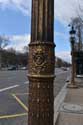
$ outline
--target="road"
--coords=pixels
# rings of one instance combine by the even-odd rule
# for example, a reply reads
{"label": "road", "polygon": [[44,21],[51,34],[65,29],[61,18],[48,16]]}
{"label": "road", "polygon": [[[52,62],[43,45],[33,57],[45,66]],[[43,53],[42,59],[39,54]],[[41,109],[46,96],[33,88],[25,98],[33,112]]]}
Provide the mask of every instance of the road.
{"label": "road", "polygon": [[4,71],[0,72],[0,125],[27,125],[27,106],[28,108],[27,103],[28,105],[27,100],[28,87],[27,74],[26,76],[27,72],[28,71]]}
{"label": "road", "polygon": [[56,77],[54,83],[54,97],[56,97],[58,93],[59,93],[61,89],[64,85],[67,79],[69,79],[70,74],[70,70],[66,71],[62,71],[64,70],[60,71],[60,68],[59,71],[57,68],[56,70]]}
{"label": "road", "polygon": [[[28,109],[28,86],[29,84],[27,78],[27,71],[23,71],[19,70],[20,71],[0,71],[0,125],[27,125]],[[56,97],[60,90],[63,86],[69,73],[69,71],[63,71],[59,69],[56,69],[56,77],[54,85],[54,96]]]}

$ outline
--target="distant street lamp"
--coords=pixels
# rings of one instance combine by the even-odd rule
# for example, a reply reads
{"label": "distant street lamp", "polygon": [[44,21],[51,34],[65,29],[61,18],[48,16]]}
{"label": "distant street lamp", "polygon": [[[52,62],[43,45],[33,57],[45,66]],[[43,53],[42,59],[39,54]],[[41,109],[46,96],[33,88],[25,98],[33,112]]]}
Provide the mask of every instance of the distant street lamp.
{"label": "distant street lamp", "polygon": [[72,25],[70,32],[69,31],[70,37],[71,46],[71,50],[72,62],[72,71],[71,78],[71,82],[72,83],[68,84],[68,88],[77,88],[78,87],[75,82],[75,54],[74,56],[75,52],[75,49],[74,51],[75,47],[74,44],[75,46],[75,37],[76,31],[75,31],[73,26]]}

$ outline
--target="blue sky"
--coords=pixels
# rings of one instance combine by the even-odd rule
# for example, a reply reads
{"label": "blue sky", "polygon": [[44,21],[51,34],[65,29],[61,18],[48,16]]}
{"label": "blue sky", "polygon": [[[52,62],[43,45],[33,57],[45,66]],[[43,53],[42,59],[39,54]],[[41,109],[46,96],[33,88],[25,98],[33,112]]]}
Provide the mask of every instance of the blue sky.
{"label": "blue sky", "polygon": [[6,8],[8,9],[2,10],[0,8],[0,34],[3,35],[3,34],[10,35],[22,35],[28,33],[30,33],[30,17],[28,17],[28,16],[23,14],[22,12],[13,10],[10,8]]}
{"label": "blue sky", "polygon": [[[9,47],[13,47],[21,51],[24,45],[28,45],[28,44],[30,41],[30,29],[31,23],[30,25],[31,9],[31,0],[0,0],[0,35],[5,35],[9,37],[10,38],[11,44],[10,43]],[[76,0],[69,0],[71,1],[63,0],[55,0],[55,10],[54,33],[54,41],[56,45],[56,55],[64,59],[65,60],[70,62],[70,51],[69,34],[68,35],[69,30],[68,25],[72,18],[74,18],[78,15],[77,14],[76,8],[78,11]],[[74,7],[73,5],[74,2]],[[65,5],[67,6],[64,6]]]}

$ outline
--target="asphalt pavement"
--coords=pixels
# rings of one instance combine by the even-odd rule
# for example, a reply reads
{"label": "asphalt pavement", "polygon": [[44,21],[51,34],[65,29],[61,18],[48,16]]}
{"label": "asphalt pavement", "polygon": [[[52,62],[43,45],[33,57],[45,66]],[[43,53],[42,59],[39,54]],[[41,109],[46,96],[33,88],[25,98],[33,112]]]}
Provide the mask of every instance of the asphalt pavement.
{"label": "asphalt pavement", "polygon": [[[27,125],[28,111],[28,87],[29,83],[27,77],[27,72],[29,71],[23,70],[19,70],[17,71],[0,71],[0,125]],[[54,85],[54,96],[56,97],[60,90],[63,86],[66,80],[67,76],[69,73],[69,71],[64,71],[60,69],[56,69],[56,77]]]}
{"label": "asphalt pavement", "polygon": [[27,125],[28,109],[28,105],[26,104],[28,104],[27,100],[28,102],[28,84],[27,75],[27,71],[23,71],[19,70],[17,71],[1,71],[0,74],[0,125]]}

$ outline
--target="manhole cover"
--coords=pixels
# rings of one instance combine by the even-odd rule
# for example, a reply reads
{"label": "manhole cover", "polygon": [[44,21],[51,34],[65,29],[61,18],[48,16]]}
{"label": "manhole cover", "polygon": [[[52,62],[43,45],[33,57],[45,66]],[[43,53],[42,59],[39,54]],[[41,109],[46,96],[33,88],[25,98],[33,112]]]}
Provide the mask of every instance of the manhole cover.
{"label": "manhole cover", "polygon": [[83,111],[83,107],[79,105],[73,104],[64,104],[63,107],[63,109],[69,111],[74,112],[78,112]]}

